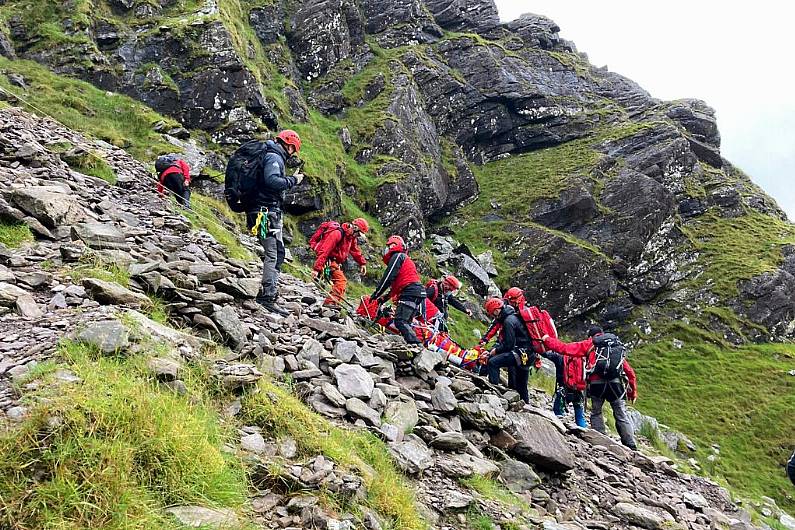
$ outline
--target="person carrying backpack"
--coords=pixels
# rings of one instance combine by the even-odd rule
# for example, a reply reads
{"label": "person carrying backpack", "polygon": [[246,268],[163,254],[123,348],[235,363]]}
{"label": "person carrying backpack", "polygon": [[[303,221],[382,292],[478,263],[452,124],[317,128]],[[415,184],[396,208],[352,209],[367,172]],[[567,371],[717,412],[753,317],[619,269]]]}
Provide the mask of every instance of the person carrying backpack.
{"label": "person carrying backpack", "polygon": [[461,289],[462,283],[454,275],[447,275],[437,280],[430,280],[426,283],[425,288],[427,299],[435,305],[439,310],[443,317],[438,331],[444,332],[448,332],[447,320],[450,306],[461,311],[471,317],[473,312],[465,306],[459,299],[455,297],[456,292]]}
{"label": "person carrying backpack", "polygon": [[242,145],[231,157],[227,166],[224,192],[227,203],[233,211],[245,213],[248,228],[258,239],[264,250],[262,258],[263,266],[261,288],[256,300],[263,308],[285,317],[289,313],[277,305],[279,271],[286,255],[283,240],[283,204],[285,192],[300,184],[304,177],[298,169],[292,176],[286,174],[286,162],[300,151],[301,141],[297,133],[291,130],[282,130],[275,139],[262,142],[254,140]]}
{"label": "person carrying backpack", "polygon": [[795,485],[795,453],[794,451],[787,464],[787,473],[789,478],[791,482]]}
{"label": "person carrying backpack", "polygon": [[316,252],[316,258],[312,273],[313,279],[317,279],[323,273],[328,270],[328,279],[332,285],[331,293],[324,301],[325,306],[337,308],[344,298],[347,284],[347,279],[342,269],[342,267],[350,254],[359,266],[361,275],[366,274],[366,261],[362,254],[357,241],[360,234],[367,234],[370,226],[364,218],[357,218],[349,223],[338,223],[333,221],[323,222],[310,239],[309,244],[310,248]]}
{"label": "person carrying backpack", "polygon": [[178,204],[186,208],[190,208],[190,193],[189,186],[191,181],[189,165],[175,154],[166,154],[157,158],[155,162],[155,168],[158,175],[158,182],[157,191],[161,196],[165,194],[165,189],[170,190],[175,196]]}
{"label": "person carrying backpack", "polygon": [[534,364],[536,357],[526,326],[513,309],[500,298],[489,298],[483,306],[487,314],[501,325],[498,342],[488,355],[486,366],[489,382],[496,385],[500,383],[500,368],[507,368],[509,375],[509,387],[517,391],[524,402],[529,403],[528,381],[530,370]]}
{"label": "person carrying backpack", "polygon": [[549,360],[555,365],[556,383],[556,388],[553,401],[553,413],[559,418],[564,416],[568,404],[572,404],[574,409],[575,421],[578,426],[582,428],[587,428],[587,423],[585,418],[584,403],[585,398],[584,393],[581,389],[575,388],[571,384],[567,384],[566,375],[567,364],[570,362],[578,362],[582,365],[582,361],[571,357],[564,356],[553,351],[545,351],[539,355]]}
{"label": "person carrying backpack", "polygon": [[[624,400],[626,396],[632,403],[638,398],[636,374],[625,358],[626,349],[615,334],[605,333],[600,326],[591,326],[588,331],[588,340],[572,343],[564,343],[556,338],[544,335],[541,340],[546,347],[562,355],[585,358],[588,388],[587,393],[591,398],[591,427],[602,433],[606,433],[602,409],[606,400],[613,410],[617,430],[623,444],[633,450],[637,448]],[[623,383],[626,375],[628,385]]]}
{"label": "person carrying backpack", "polygon": [[394,318],[394,324],[400,332],[406,343],[411,345],[422,344],[411,325],[413,318],[419,314],[424,319],[424,310],[426,294],[415,265],[407,253],[404,240],[399,235],[393,235],[388,238],[386,247],[383,254],[383,261],[386,265],[386,270],[371,297],[382,303],[388,298],[392,299],[396,306]]}

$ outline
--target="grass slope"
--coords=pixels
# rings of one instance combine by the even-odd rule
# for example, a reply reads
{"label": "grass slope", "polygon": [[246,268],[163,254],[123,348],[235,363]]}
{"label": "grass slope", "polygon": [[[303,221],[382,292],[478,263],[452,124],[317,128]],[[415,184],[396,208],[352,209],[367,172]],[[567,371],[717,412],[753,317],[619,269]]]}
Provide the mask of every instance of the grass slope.
{"label": "grass slope", "polygon": [[[734,348],[712,344],[690,338],[681,349],[672,348],[669,341],[641,346],[633,352],[632,362],[639,374],[640,398],[637,405],[643,412],[654,416],[664,423],[687,434],[699,447],[698,456],[703,468],[715,477],[723,477],[734,490],[753,497],[765,495],[775,498],[780,505],[791,512],[795,509],[791,485],[785,477],[783,467],[795,441],[795,426],[791,421],[795,403],[795,378],[786,374],[795,364],[795,345],[769,344]],[[720,444],[720,456],[713,465],[706,460],[712,443]]]}

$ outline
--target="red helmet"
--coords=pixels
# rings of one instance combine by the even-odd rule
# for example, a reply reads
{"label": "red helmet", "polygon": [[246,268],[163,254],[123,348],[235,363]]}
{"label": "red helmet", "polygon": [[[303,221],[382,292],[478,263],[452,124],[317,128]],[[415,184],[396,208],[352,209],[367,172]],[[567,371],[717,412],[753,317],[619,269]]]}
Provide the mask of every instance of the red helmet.
{"label": "red helmet", "polygon": [[301,141],[299,135],[295,131],[287,129],[282,131],[278,133],[277,137],[282,143],[286,145],[290,145],[294,147],[296,153],[300,152],[301,145]]}
{"label": "red helmet", "polygon": [[398,235],[391,235],[387,240],[387,249],[392,251],[399,252],[405,252],[405,243],[402,237]]}
{"label": "red helmet", "polygon": [[461,289],[462,285],[461,281],[458,280],[455,276],[451,275],[447,275],[442,278],[441,282],[444,287],[446,291],[451,292]]}
{"label": "red helmet", "polygon": [[484,303],[484,308],[487,314],[491,316],[492,315],[503,307],[504,303],[502,299],[498,298],[490,298]]}
{"label": "red helmet", "polygon": [[369,225],[367,221],[363,218],[357,218],[353,220],[351,224],[357,227],[361,233],[365,234],[369,232]]}
{"label": "red helmet", "polygon": [[524,293],[520,288],[516,287],[512,287],[507,290],[503,296],[504,299],[510,302],[515,301],[524,300]]}

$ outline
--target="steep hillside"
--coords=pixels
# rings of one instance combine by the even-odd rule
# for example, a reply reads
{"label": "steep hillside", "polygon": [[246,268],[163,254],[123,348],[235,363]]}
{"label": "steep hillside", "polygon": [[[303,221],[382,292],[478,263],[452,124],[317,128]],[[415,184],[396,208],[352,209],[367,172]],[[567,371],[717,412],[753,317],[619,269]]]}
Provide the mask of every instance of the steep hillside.
{"label": "steep hillside", "polygon": [[[32,104],[71,127],[128,151],[144,163],[170,148],[184,151],[211,194],[227,154],[241,141],[266,130],[293,126],[303,137],[308,182],[290,196],[291,229],[297,241],[327,215],[365,215],[375,222],[374,249],[387,231],[409,237],[427,273],[439,267],[462,274],[478,296],[515,284],[551,311],[571,338],[580,337],[586,323],[596,321],[616,326],[635,349],[632,360],[642,369],[641,409],[695,438],[699,465],[752,495],[771,495],[792,508],[791,490],[779,470],[795,437],[787,412],[793,409],[793,347],[785,345],[746,346],[751,343],[788,342],[795,331],[795,231],[777,205],[720,154],[720,138],[713,111],[700,100],[661,102],[621,75],[593,67],[574,45],[559,38],[556,23],[535,14],[501,25],[492,0],[312,0],[308,1],[74,0],[62,3],[33,0],[11,0],[0,5],[0,46],[3,94],[14,104]],[[62,146],[61,156],[73,169],[113,181],[118,176],[95,158]],[[233,247],[236,240],[207,218],[220,206],[204,199],[194,220]],[[0,229],[4,243],[29,239],[16,225]],[[708,447],[715,441],[722,445],[717,460]],[[245,258],[248,252],[240,246],[234,257]],[[473,327],[459,319],[458,332]]]}
{"label": "steep hillside", "polygon": [[[0,167],[6,177],[0,184],[5,211],[27,214],[25,224],[42,232],[38,240],[13,249],[0,247],[0,411],[0,527],[14,529],[113,528],[333,529],[432,528],[488,529],[685,528],[696,530],[720,527],[755,529],[749,512],[713,481],[679,473],[670,458],[633,452],[597,432],[564,425],[549,414],[549,396],[537,390],[526,407],[516,394],[448,365],[440,354],[425,349],[415,360],[416,377],[395,376],[395,352],[404,348],[401,339],[358,328],[351,319],[321,307],[321,292],[287,274],[281,288],[290,316],[275,318],[253,302],[259,280],[257,262],[239,259],[152,190],[147,170],[123,151],[13,108],[0,112]],[[103,159],[118,179],[118,187],[70,168],[57,148],[65,144]]]}

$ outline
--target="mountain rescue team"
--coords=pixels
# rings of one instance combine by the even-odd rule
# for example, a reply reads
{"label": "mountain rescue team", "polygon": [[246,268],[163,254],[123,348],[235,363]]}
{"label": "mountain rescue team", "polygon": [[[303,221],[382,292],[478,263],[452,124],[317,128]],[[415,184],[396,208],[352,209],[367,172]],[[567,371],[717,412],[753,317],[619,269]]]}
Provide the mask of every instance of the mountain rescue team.
{"label": "mountain rescue team", "polygon": [[[509,387],[517,392],[525,403],[529,403],[528,382],[530,368],[540,365],[539,355],[548,358],[556,365],[556,390],[553,411],[561,417],[568,403],[573,405],[577,425],[585,427],[584,408],[585,390],[592,400],[591,425],[598,431],[605,432],[602,408],[606,400],[611,406],[623,444],[634,449],[635,443],[624,403],[625,396],[634,402],[637,397],[636,376],[625,357],[625,349],[616,336],[594,326],[588,332],[588,339],[574,343],[560,342],[549,313],[527,305],[522,291],[514,286],[501,298],[489,298],[483,307],[493,322],[476,348],[491,384],[499,384],[501,368],[507,369]],[[224,195],[231,209],[246,214],[247,226],[263,247],[261,288],[256,301],[270,312],[285,316],[289,313],[279,307],[277,285],[285,254],[283,239],[283,205],[285,192],[299,185],[304,177],[296,161],[302,142],[295,131],[283,130],[274,139],[263,142],[254,140],[242,145],[231,157],[226,170]],[[449,305],[472,316],[471,311],[454,295],[463,287],[458,279],[449,275],[424,285],[401,236],[391,235],[382,256],[386,269],[370,298],[381,304],[390,299],[395,306],[394,324],[408,345],[422,344],[411,324],[416,317],[424,321],[426,300],[433,303],[443,317],[440,324],[445,332]],[[342,267],[350,255],[359,266],[361,274],[365,274],[367,263],[358,244],[360,235],[369,233],[369,225],[364,218],[357,218],[347,223],[323,222],[308,244],[316,256],[312,272],[313,279],[326,279],[333,286],[323,305],[336,308],[344,299],[347,283]],[[175,155],[164,155],[156,161],[160,193],[165,187],[175,194],[180,205],[189,207],[190,168]],[[408,352],[398,363],[398,371],[411,366]],[[795,483],[795,458],[794,454],[787,468]],[[498,342],[487,352],[485,347],[495,336]],[[292,176],[287,174],[287,167],[298,167]]]}

